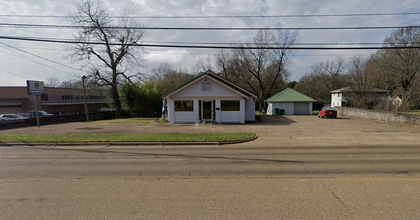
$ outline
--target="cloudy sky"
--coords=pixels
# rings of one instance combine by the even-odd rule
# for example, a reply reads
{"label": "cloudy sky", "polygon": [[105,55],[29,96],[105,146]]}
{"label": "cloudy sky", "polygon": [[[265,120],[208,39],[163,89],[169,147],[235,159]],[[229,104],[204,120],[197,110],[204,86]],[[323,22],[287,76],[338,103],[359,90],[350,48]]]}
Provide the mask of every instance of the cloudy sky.
{"label": "cloudy sky", "polygon": [[[115,16],[129,13],[137,17],[135,22],[148,27],[272,27],[295,28],[344,27],[382,27],[420,25],[420,4],[415,0],[345,0],[297,0],[293,1],[279,0],[117,0],[103,0],[102,4]],[[55,77],[62,81],[72,79],[79,79],[83,72],[73,70],[79,68],[79,64],[65,58],[68,53],[63,44],[0,39],[0,86],[26,86],[26,80],[45,80],[50,77]],[[55,0],[0,0],[0,37],[27,37],[57,39],[71,39],[72,29],[20,28],[7,26],[3,24],[37,24],[70,25],[65,17],[78,1],[74,0],[61,1]],[[226,30],[222,31],[148,30],[143,40],[148,43],[168,42],[214,43],[246,42],[255,35],[255,31]],[[380,43],[395,29],[370,29],[366,30],[302,30],[298,31],[300,43]],[[145,48],[144,58],[147,64],[138,71],[148,74],[162,62],[189,69],[201,58],[218,53],[218,49],[209,49]],[[332,60],[339,56],[346,58],[356,55],[369,56],[374,50],[297,50],[291,58],[293,62],[289,67],[291,74],[290,81],[297,80],[309,71],[312,64],[320,61]],[[348,15],[350,14],[371,14],[367,16],[320,16],[323,15]],[[316,15],[314,16],[291,16],[293,15]],[[203,16],[198,19],[190,16]],[[261,17],[245,17],[247,16],[263,16]],[[397,13],[411,13],[402,15]]]}

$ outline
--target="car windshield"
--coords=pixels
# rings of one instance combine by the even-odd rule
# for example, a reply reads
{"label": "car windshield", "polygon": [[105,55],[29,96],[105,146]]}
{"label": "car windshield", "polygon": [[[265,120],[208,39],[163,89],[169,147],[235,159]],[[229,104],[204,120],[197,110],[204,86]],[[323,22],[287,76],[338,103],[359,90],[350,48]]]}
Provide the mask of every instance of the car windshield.
{"label": "car windshield", "polygon": [[324,107],[324,110],[336,110],[332,107]]}

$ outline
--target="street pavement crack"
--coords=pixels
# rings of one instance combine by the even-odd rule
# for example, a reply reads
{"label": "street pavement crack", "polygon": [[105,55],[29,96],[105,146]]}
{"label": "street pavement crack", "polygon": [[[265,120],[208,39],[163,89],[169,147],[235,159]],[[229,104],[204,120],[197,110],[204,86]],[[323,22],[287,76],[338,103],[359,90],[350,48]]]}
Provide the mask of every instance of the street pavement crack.
{"label": "street pavement crack", "polygon": [[333,197],[343,205],[346,210],[348,214],[349,215],[345,215],[348,217],[353,218],[353,217],[349,209],[344,201],[340,199],[341,198],[337,196],[337,194],[326,186],[325,186],[323,182],[320,182],[323,187],[330,192]]}
{"label": "street pavement crack", "polygon": [[321,182],[320,182],[322,186],[332,194],[334,198],[338,201],[346,208],[347,208],[347,206],[344,202],[344,201],[341,200],[332,190],[327,187]]}

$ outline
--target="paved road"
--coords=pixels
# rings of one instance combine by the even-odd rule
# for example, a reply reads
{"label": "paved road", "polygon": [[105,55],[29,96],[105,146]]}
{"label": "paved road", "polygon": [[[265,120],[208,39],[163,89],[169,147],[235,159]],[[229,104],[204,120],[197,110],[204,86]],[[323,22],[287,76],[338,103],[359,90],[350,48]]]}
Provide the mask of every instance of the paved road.
{"label": "paved road", "polygon": [[420,219],[420,146],[415,144],[388,145],[378,146],[374,145],[362,146],[355,145],[325,146],[253,146],[251,142],[246,144],[219,146],[52,146],[26,146],[0,147],[0,219],[7,219],[275,219]]}
{"label": "paved road", "polygon": [[283,116],[279,117],[262,117],[260,122],[242,125],[182,125],[147,123],[122,124],[116,123],[74,123],[8,130],[1,130],[0,134],[44,134],[93,133],[226,132],[258,132],[259,138],[252,142],[223,146],[19,146],[10,147],[0,145],[0,219],[420,219],[420,126],[387,123],[369,120],[340,117],[336,120],[320,119],[314,116]]}
{"label": "paved road", "polygon": [[256,147],[238,144],[238,145],[205,146],[80,146],[32,147],[28,146],[6,147],[0,147],[1,157],[0,164],[1,168],[0,177],[4,179],[49,178],[180,178],[260,178],[307,177],[336,177],[353,175],[360,176],[409,176],[420,177],[420,147],[415,145],[401,146],[362,146],[292,147]]}

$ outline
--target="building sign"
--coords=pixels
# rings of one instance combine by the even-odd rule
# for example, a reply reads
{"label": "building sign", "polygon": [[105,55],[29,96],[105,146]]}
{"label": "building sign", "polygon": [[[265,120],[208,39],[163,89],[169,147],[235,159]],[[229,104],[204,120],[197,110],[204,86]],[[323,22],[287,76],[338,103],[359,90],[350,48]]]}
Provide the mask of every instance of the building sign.
{"label": "building sign", "polygon": [[44,95],[44,86],[43,81],[33,81],[27,80],[27,85],[28,95]]}

